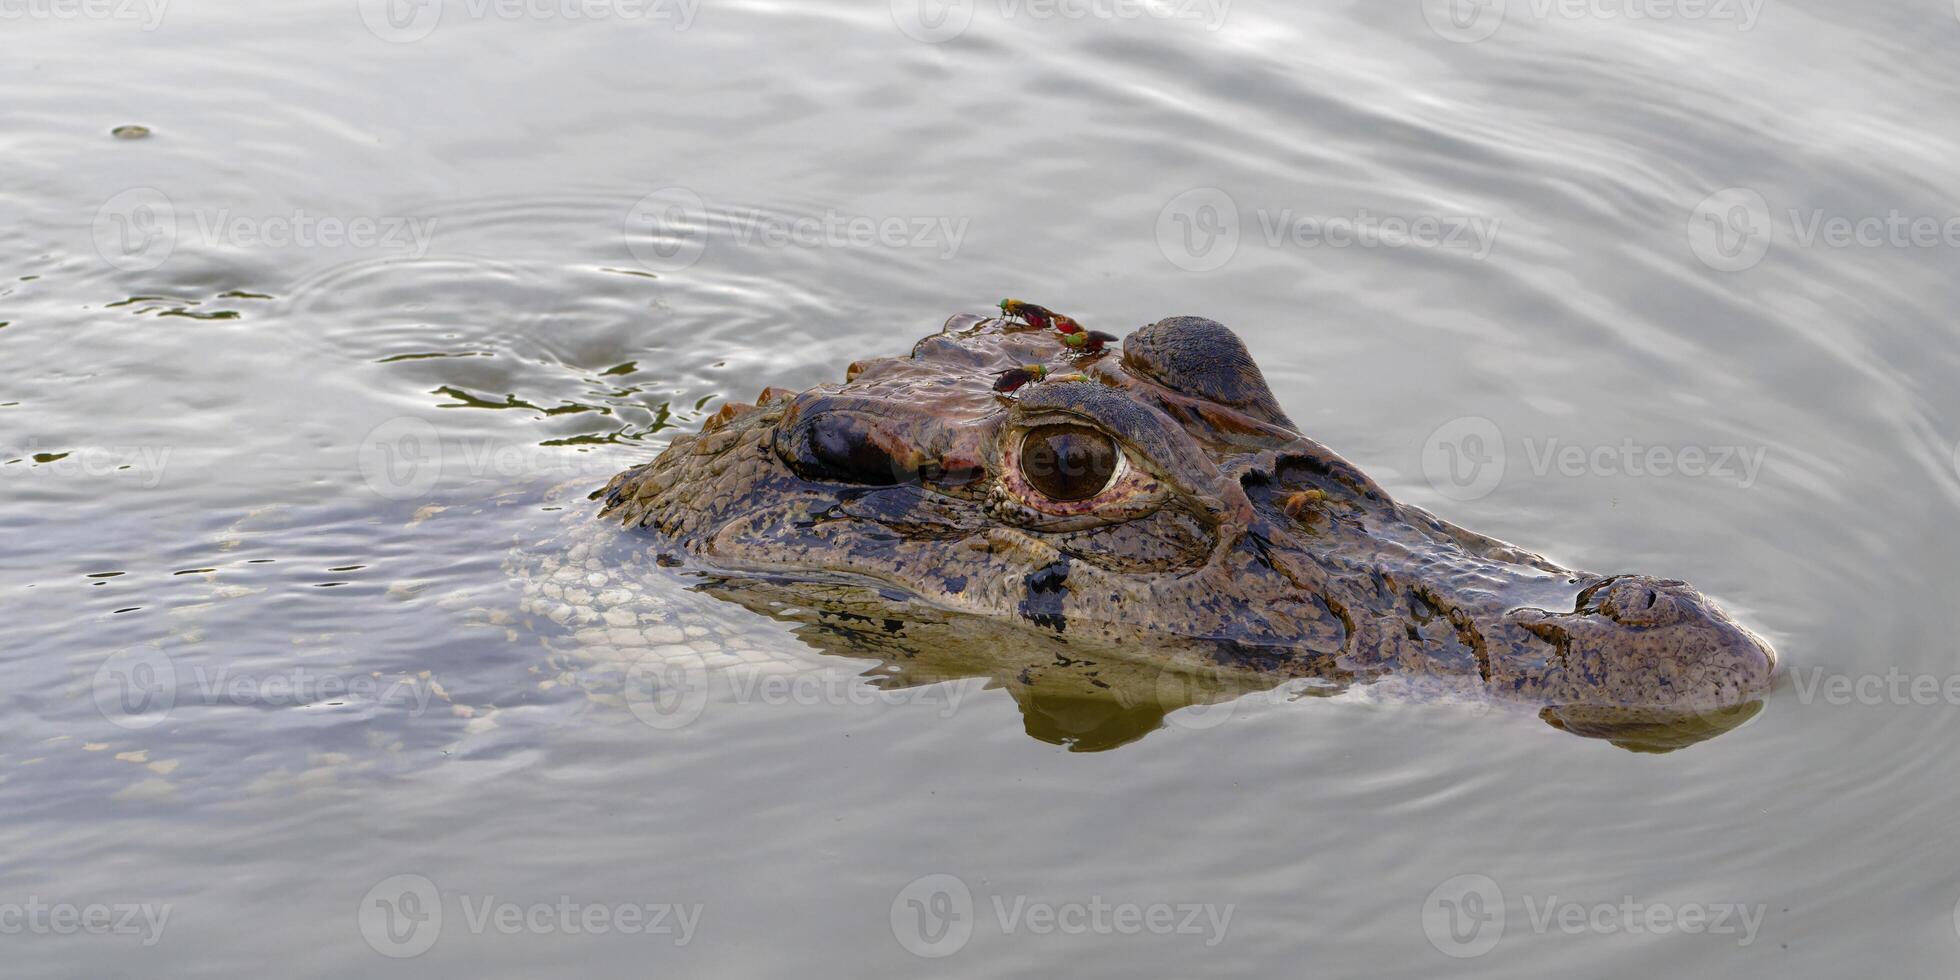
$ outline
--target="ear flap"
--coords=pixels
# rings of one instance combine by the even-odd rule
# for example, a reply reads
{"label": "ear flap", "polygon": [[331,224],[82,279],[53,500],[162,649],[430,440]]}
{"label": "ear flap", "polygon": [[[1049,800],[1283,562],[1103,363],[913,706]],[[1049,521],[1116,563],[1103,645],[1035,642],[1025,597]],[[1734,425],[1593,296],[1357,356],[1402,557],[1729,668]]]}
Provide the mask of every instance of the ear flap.
{"label": "ear flap", "polygon": [[1223,404],[1266,422],[1293,428],[1240,339],[1224,325],[1200,316],[1171,317],[1133,331],[1123,342],[1123,364],[1130,373],[1156,381],[1180,392]]}

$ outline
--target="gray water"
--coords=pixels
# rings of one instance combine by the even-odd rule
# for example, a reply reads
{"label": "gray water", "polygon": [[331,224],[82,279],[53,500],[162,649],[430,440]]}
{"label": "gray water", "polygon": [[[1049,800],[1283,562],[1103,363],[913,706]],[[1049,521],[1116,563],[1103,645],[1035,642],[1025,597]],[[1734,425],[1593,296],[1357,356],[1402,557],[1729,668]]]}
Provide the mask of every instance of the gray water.
{"label": "gray water", "polygon": [[[0,955],[15,975],[896,975],[1551,975],[1932,976],[1960,963],[1954,615],[1960,198],[1960,17],[1947,1],[1332,3],[743,2],[377,4],[24,0],[0,5],[0,698]],[[887,698],[780,624],[723,604],[704,643],[801,664],[823,683],[776,698],[720,694],[687,726],[650,725],[582,684],[495,609],[511,593],[506,563],[584,505],[576,491],[646,458],[726,400],[819,383],[1011,294],[1119,332],[1173,313],[1214,316],[1244,336],[1291,417],[1403,498],[1576,567],[1692,580],[1780,649],[1783,682],[1741,729],[1672,754],[1635,754],[1501,710],[1370,697],[1245,698],[1097,753],[1032,738],[1008,694],[965,682]],[[167,671],[171,702],[132,714],[113,699]]]}

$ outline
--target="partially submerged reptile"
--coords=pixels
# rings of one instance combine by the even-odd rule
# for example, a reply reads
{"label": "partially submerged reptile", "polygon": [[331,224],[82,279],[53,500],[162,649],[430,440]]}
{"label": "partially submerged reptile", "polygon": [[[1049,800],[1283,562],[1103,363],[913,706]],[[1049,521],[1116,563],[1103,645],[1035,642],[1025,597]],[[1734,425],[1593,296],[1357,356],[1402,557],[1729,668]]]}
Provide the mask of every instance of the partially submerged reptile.
{"label": "partially submerged reptile", "polygon": [[[1308,693],[1336,693],[1357,685],[1532,707],[1555,726],[1654,751],[1716,735],[1752,715],[1772,681],[1775,653],[1695,589],[1677,580],[1577,572],[1396,501],[1352,464],[1295,429],[1237,336],[1211,319],[1177,316],[1135,330],[1116,347],[1084,342],[1074,322],[1036,307],[1003,305],[1008,317],[955,316],[908,354],[851,364],[845,381],[798,393],[767,388],[754,405],[730,404],[648,463],[619,474],[598,494],[603,518],[632,530],[624,552],[709,575],[707,592],[807,625],[800,633],[828,651],[887,659],[913,683],[984,674],[1014,689],[1036,732],[1044,689],[1068,699],[1116,689],[1119,715],[1137,700],[1126,694],[1168,675],[1211,678],[1099,736],[1048,731],[1047,738],[1117,744],[1156,726],[1164,710],[1302,679]],[[574,628],[604,612],[558,606]]]}

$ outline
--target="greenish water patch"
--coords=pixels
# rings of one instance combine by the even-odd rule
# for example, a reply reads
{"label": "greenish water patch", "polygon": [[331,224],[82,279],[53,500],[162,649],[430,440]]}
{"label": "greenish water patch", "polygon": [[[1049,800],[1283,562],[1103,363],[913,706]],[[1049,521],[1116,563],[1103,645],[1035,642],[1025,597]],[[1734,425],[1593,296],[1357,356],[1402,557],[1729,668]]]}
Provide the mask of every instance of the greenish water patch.
{"label": "greenish water patch", "polygon": [[394,355],[377,359],[374,363],[384,364],[420,360],[447,359],[477,357],[495,357],[494,352],[484,351],[464,351],[460,352],[428,352]]}

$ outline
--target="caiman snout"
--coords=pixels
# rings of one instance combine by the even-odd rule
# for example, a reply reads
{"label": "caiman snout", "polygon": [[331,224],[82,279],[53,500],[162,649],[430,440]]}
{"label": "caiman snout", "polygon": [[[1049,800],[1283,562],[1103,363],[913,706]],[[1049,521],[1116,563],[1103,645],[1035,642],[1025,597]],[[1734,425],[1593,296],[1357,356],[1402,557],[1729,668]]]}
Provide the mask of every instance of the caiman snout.
{"label": "caiman snout", "polygon": [[1552,645],[1552,658],[1543,665],[1548,701],[1650,707],[1707,707],[1738,703],[1769,688],[1776,661],[1774,650],[1686,582],[1623,574],[1599,580],[1578,592],[1573,611],[1556,613],[1536,608],[1513,609],[1506,619]]}
{"label": "caiman snout", "polygon": [[896,401],[817,394],[799,397],[788,410],[774,437],[774,450],[791,469],[804,479],[876,487],[920,482],[945,486],[963,485],[980,475],[978,433]]}

